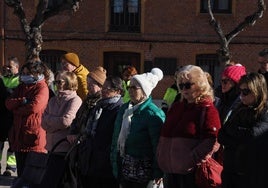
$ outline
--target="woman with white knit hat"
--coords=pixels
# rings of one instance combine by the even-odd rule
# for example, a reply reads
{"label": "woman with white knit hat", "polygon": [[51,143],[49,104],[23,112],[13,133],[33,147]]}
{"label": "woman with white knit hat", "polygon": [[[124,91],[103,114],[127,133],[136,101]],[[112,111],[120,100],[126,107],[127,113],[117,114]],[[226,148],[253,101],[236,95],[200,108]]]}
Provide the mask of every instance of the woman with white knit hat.
{"label": "woman with white knit hat", "polygon": [[152,90],[156,87],[157,83],[163,78],[163,72],[158,68],[153,68],[150,73],[138,74],[132,77],[128,89],[130,97],[130,101],[121,107],[116,119],[112,145],[111,159],[113,167],[113,172],[120,182],[122,188],[146,188],[146,187],[150,180],[156,180],[157,183],[162,176],[162,173],[158,166],[155,158],[156,150],[161,128],[165,119],[165,113],[153,103],[151,95]]}

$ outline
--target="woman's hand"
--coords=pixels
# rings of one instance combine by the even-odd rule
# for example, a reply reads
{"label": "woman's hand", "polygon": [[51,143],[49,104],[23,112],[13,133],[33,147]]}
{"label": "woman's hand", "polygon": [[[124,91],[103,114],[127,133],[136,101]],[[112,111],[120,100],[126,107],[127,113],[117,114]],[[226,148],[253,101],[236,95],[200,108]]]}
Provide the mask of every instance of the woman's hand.
{"label": "woman's hand", "polygon": [[163,180],[163,178],[158,178],[154,179],[154,184],[159,185],[160,185],[160,184]]}

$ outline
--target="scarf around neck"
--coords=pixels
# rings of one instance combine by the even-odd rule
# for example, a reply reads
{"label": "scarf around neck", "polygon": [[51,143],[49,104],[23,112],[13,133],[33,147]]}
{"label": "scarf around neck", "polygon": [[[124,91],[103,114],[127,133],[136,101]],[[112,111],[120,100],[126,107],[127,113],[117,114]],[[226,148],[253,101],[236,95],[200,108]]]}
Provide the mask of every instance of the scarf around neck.
{"label": "scarf around neck", "polygon": [[125,152],[125,143],[131,128],[131,119],[135,110],[141,105],[144,101],[140,103],[133,106],[133,104],[129,103],[129,105],[127,109],[125,111],[123,115],[122,123],[121,128],[119,135],[117,144],[117,148],[120,152],[120,156],[124,156]]}
{"label": "scarf around neck", "polygon": [[90,136],[94,137],[96,135],[96,131],[99,118],[100,119],[103,109],[107,107],[111,104],[117,103],[120,100],[121,96],[122,95],[118,95],[110,98],[107,98],[99,100],[94,108],[90,113],[87,122],[86,126],[85,131],[88,136]]}

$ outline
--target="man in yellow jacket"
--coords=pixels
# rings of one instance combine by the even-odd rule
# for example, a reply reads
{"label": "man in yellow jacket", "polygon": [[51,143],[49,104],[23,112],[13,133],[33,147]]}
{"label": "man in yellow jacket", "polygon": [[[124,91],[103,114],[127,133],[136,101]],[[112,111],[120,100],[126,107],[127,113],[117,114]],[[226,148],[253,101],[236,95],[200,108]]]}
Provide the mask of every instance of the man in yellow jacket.
{"label": "man in yellow jacket", "polygon": [[78,83],[78,88],[77,93],[79,97],[83,100],[86,98],[88,92],[87,85],[87,76],[89,73],[88,69],[80,63],[80,61],[78,55],[75,53],[67,53],[62,56],[62,62],[61,60],[63,70],[71,72],[73,72],[77,75]]}

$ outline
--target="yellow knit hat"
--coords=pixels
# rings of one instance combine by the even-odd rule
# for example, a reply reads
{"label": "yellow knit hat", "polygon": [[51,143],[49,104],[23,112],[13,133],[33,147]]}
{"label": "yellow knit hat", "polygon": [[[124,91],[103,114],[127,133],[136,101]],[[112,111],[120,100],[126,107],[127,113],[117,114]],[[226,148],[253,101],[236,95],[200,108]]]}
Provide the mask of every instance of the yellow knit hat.
{"label": "yellow knit hat", "polygon": [[78,55],[74,53],[67,53],[63,55],[63,58],[76,67],[79,67],[80,63]]}

